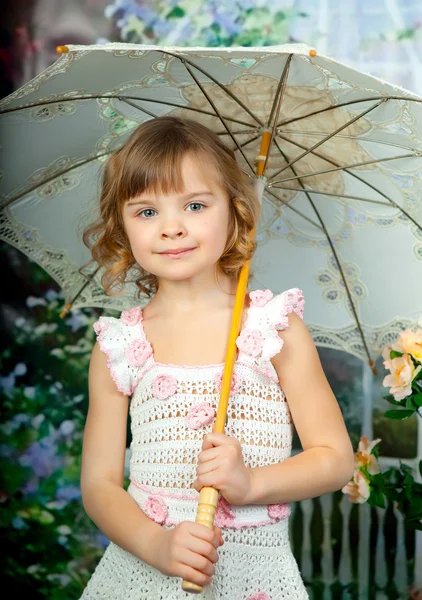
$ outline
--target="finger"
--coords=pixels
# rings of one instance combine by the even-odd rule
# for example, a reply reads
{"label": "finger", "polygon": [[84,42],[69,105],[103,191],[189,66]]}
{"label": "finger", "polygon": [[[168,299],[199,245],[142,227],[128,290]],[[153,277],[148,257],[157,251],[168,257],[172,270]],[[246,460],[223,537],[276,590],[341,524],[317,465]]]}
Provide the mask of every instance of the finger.
{"label": "finger", "polygon": [[198,464],[201,463],[208,462],[206,461],[212,460],[220,455],[221,455],[222,449],[220,448],[212,447],[208,449],[201,451],[198,456]]}
{"label": "finger", "polygon": [[222,545],[224,544],[224,540],[222,536],[221,529],[217,526],[214,525],[213,530],[214,528],[214,531],[217,535],[219,539],[220,543],[220,545]]}
{"label": "finger", "polygon": [[218,457],[213,460],[208,461],[200,464],[196,467],[196,472],[198,476],[209,472],[217,470],[222,464],[223,462],[220,457]]}
{"label": "finger", "polygon": [[225,445],[236,445],[240,443],[234,438],[224,434],[214,433],[210,433],[205,436],[203,444],[203,450],[213,447],[217,447]]}
{"label": "finger", "polygon": [[187,565],[209,577],[212,577],[215,573],[215,567],[213,563],[206,557],[186,549],[181,560]]}
{"label": "finger", "polygon": [[184,580],[188,582],[193,583],[202,587],[208,586],[211,582],[211,577],[204,574],[187,565],[181,564],[179,576]]}
{"label": "finger", "polygon": [[219,546],[219,540],[218,536],[215,531],[216,527],[218,529],[217,525],[212,529],[209,528],[201,523],[192,523],[193,527],[190,530],[191,535],[194,536],[211,544],[216,548],[220,547]]}
{"label": "finger", "polygon": [[214,564],[219,561],[219,556],[217,551],[213,544],[200,539],[195,537],[191,537],[187,546],[189,550],[206,558]]}
{"label": "finger", "polygon": [[204,474],[197,478],[194,483],[195,489],[201,490],[204,487],[213,487],[216,489],[220,489],[219,483],[219,479],[220,475],[218,470],[208,473]]}

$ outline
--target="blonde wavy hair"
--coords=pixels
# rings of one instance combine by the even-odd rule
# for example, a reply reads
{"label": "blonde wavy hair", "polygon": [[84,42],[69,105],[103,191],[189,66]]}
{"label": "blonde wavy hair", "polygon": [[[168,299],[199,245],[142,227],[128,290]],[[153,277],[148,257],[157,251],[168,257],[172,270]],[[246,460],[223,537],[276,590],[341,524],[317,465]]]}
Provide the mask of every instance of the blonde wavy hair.
{"label": "blonde wavy hair", "polygon": [[237,280],[243,263],[252,258],[256,246],[249,234],[255,226],[259,215],[259,205],[252,181],[238,165],[234,152],[226,146],[214,132],[194,120],[171,116],[163,116],[143,123],[133,132],[123,147],[113,153],[107,161],[103,175],[99,206],[99,218],[83,230],[83,242],[91,250],[92,260],[80,270],[95,262],[103,269],[101,282],[107,295],[120,288],[128,279],[128,272],[135,272],[135,281],[140,295],[152,296],[158,290],[158,281],[155,275],[147,272],[135,261],[123,223],[123,206],[130,199],[146,191],[169,193],[182,191],[183,183],[181,168],[182,160],[187,153],[192,153],[207,165],[211,162],[219,177],[219,183],[226,192],[230,202],[229,236],[218,265],[223,273]]}

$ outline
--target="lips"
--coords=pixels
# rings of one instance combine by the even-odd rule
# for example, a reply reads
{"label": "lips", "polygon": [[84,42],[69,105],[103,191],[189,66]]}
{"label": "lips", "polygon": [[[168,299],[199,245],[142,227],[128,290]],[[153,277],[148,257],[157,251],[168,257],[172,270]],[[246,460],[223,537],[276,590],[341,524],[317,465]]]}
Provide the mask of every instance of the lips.
{"label": "lips", "polygon": [[196,248],[180,248],[178,249],[165,251],[160,253],[162,255],[176,256],[184,254],[191,251],[195,249]]}

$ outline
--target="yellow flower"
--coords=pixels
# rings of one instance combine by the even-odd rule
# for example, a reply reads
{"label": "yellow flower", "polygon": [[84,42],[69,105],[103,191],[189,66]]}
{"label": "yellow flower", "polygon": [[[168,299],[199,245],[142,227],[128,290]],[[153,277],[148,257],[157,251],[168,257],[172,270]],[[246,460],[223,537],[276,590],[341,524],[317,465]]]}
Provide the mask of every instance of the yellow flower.
{"label": "yellow flower", "polygon": [[349,500],[353,503],[363,503],[367,501],[370,495],[369,483],[366,477],[361,471],[356,469],[352,478],[351,481],[342,488],[342,492],[349,496]]}
{"label": "yellow flower", "polygon": [[420,329],[415,332],[408,330],[403,331],[400,335],[398,340],[392,347],[392,349],[404,353],[410,354],[418,361],[422,363],[422,329]]}
{"label": "yellow flower", "polygon": [[375,455],[371,454],[372,450],[382,439],[377,439],[370,442],[366,436],[362,436],[360,440],[357,453],[355,455],[355,464],[357,468],[365,466],[370,474],[376,474],[380,472],[380,469]]}
{"label": "yellow flower", "polygon": [[398,401],[403,399],[410,395],[412,391],[411,386],[412,381],[420,371],[422,368],[422,364],[415,368],[409,354],[403,354],[403,356],[389,359],[389,349],[385,349],[383,352],[384,364],[385,368],[389,370],[390,374],[385,377],[383,381],[383,385],[390,388],[390,392],[394,397]]}

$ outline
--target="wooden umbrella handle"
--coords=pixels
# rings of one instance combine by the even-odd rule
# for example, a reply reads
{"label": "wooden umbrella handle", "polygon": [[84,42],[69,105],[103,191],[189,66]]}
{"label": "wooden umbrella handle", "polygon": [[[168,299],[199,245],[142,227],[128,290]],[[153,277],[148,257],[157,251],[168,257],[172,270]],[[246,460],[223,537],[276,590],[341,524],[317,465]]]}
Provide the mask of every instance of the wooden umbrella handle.
{"label": "wooden umbrella handle", "polygon": [[[217,433],[224,433],[225,429],[229,396],[230,392],[233,370],[236,354],[236,340],[239,332],[249,271],[249,261],[242,268],[239,276],[239,280],[237,289],[225,364],[216,421],[212,430]],[[205,487],[201,489],[195,522],[200,523],[213,530],[214,520],[219,494],[218,490],[212,487]],[[203,587],[194,583],[182,580],[182,589],[188,593],[197,594],[203,592]]]}
{"label": "wooden umbrella handle", "polygon": [[[199,498],[197,512],[195,522],[200,523],[213,530],[214,520],[218,499],[219,492],[215,488],[209,487],[205,487],[201,489]],[[194,594],[198,594],[203,591],[203,587],[194,583],[184,580],[182,581],[182,589],[186,592]]]}
{"label": "wooden umbrella handle", "polygon": [[[242,266],[239,276],[228,343],[217,415],[213,431],[217,433],[224,433],[226,424],[228,404],[232,380],[233,369],[236,356],[236,341],[239,334],[250,267],[250,260]],[[195,522],[200,523],[213,530],[214,520],[218,499],[219,491],[211,487],[205,487],[201,489]],[[263,175],[271,138],[270,130],[266,129],[263,133],[260,150],[260,154],[257,158],[257,175],[256,186],[258,199],[261,204],[265,182]],[[197,594],[203,592],[203,587],[194,583],[182,580],[182,589],[189,593]],[[255,227],[250,233],[251,241],[255,239]]]}

